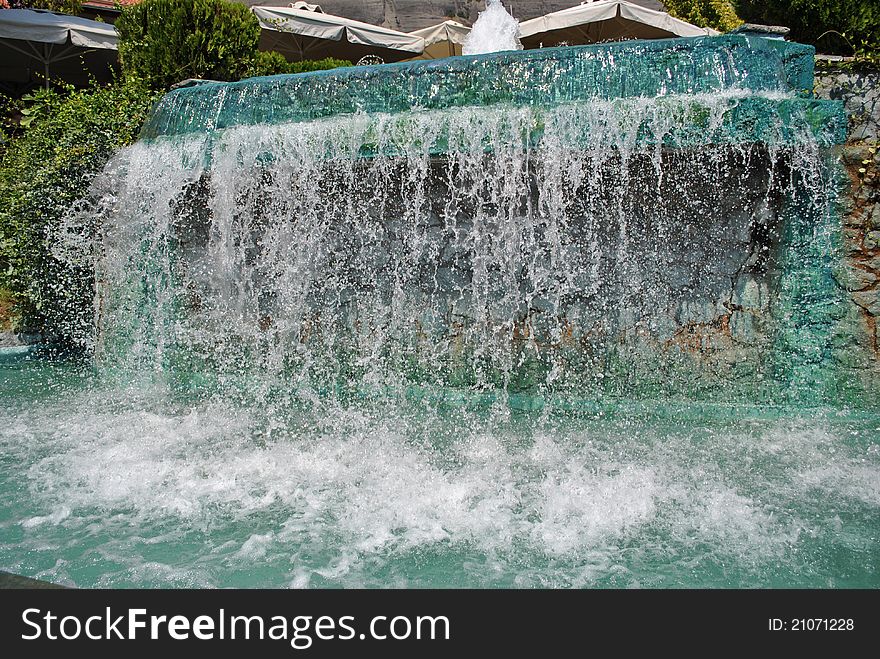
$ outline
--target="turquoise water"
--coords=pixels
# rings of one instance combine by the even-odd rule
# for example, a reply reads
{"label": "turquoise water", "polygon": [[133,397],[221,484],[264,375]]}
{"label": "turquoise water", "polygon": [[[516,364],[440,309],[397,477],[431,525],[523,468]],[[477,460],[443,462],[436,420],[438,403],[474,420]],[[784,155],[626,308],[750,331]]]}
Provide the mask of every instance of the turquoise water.
{"label": "turquoise water", "polygon": [[[210,133],[235,127],[307,122],[336,116],[401,114],[507,105],[548,109],[572,103],[723,95],[732,91],[759,97],[770,95],[790,109],[808,107],[815,136],[827,144],[843,141],[846,123],[840,104],[808,98],[813,86],[813,46],[734,35],[640,41],[636,40],[571,47],[538,49],[374,66],[362,66],[293,75],[252,78],[233,83],[207,83],[175,90],[164,96],[142,134],[146,139]],[[761,112],[751,116],[751,129],[763,133],[770,125]],[[771,142],[785,142],[789,136],[782,134],[763,138]]]}
{"label": "turquoise water", "polygon": [[880,587],[880,417],[837,412],[753,408],[731,421],[731,408],[715,416],[706,408],[688,418],[684,402],[671,406],[680,412],[659,418],[648,403],[592,415],[511,413],[506,407],[472,408],[399,402],[342,405],[295,395],[263,405],[235,405],[224,399],[182,400],[159,380],[122,384],[98,375],[91,367],[6,356],[0,371],[0,470],[0,569],[79,587]]}
{"label": "turquoise water", "polygon": [[0,508],[0,569],[80,587],[879,587],[880,572],[880,426],[864,329],[834,277],[841,258],[834,145],[845,140],[842,104],[812,100],[812,48],[737,36],[552,49],[203,85],[172,92],[159,104],[140,142],[118,154],[52,240],[54,257],[96,274],[95,300],[72,311],[66,331],[91,357],[81,364],[6,352],[0,360]]}

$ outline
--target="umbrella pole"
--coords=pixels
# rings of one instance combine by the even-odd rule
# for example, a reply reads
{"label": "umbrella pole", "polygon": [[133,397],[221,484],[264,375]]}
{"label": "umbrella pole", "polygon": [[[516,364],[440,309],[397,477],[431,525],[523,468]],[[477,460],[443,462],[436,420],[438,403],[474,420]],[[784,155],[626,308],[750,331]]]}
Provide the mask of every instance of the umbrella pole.
{"label": "umbrella pole", "polygon": [[45,84],[45,88],[48,92],[50,86],[49,83],[49,60],[50,56],[49,51],[50,47],[47,43],[44,46],[44,68]]}

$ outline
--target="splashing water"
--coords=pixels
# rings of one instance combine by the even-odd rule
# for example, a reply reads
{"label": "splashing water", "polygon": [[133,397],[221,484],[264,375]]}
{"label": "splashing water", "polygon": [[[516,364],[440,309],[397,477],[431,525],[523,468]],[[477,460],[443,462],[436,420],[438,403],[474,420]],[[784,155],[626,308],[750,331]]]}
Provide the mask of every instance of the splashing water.
{"label": "splashing water", "polygon": [[519,22],[508,13],[501,0],[487,0],[485,10],[480,13],[462,48],[463,55],[475,55],[505,51],[519,50],[523,48],[519,38]]}
{"label": "splashing water", "polygon": [[[96,364],[87,366],[10,358],[0,364],[0,516],[0,568],[81,586],[611,586],[880,586],[878,417],[827,409],[840,382],[829,358],[840,293],[828,276],[838,219],[832,210],[836,184],[823,150],[837,138],[822,105],[786,92],[787,73],[766,43],[729,39],[679,49],[682,71],[704,71],[698,85],[678,75],[644,75],[652,93],[633,93],[637,68],[658,65],[640,45],[454,60],[441,85],[417,65],[267,79],[173,93],[165,99],[143,140],[117,156],[97,181],[92,201],[71,215],[58,255],[96,269],[96,324],[82,339],[95,350]],[[449,92],[453,74],[489,82]],[[738,57],[766,57],[767,68],[739,66]],[[714,43],[701,62],[695,46]],[[623,93],[602,95],[612,80]],[[458,105],[437,102],[445,91]]]}
{"label": "splashing water", "polygon": [[[688,97],[688,111],[703,114],[718,146],[672,152],[662,147],[676,136],[682,105],[654,99],[599,101],[548,109],[499,107],[347,116],[280,126],[240,126],[206,137],[197,135],[141,143],[121,154],[107,171],[112,188],[102,196],[102,245],[98,262],[98,356],[106,366],[174,374],[179,386],[234,395],[276,390],[353,398],[403,394],[424,395],[454,386],[489,400],[511,398],[528,407],[556,398],[596,401],[624,394],[637,397],[680,396],[708,400],[753,400],[764,386],[783,384],[766,376],[776,359],[785,364],[792,358],[787,347],[773,344],[774,312],[767,300],[778,274],[761,255],[780,235],[795,210],[778,196],[809,177],[813,182],[811,209],[798,209],[798,219],[826,235],[833,183],[825,178],[807,116],[785,116],[789,130],[802,133],[796,147],[724,144],[727,116],[745,100],[740,92]],[[824,386],[821,366],[788,379],[776,395]],[[691,346],[702,334],[715,343],[713,352]],[[730,322],[732,331],[713,334],[714,323]],[[764,225],[768,238],[755,237],[756,223]],[[540,143],[530,145],[536,125],[541,127]]]}
{"label": "splashing water", "polygon": [[618,418],[556,418],[543,421],[411,404],[362,407],[329,406],[312,413],[281,407],[240,406],[226,398],[186,405],[170,400],[163,388],[142,382],[128,389],[64,367],[0,365],[0,394],[13,403],[0,408],[0,448],[4,469],[17,475],[0,481],[0,564],[5,569],[72,585],[114,587],[426,587],[440,585],[482,587],[839,587],[880,585],[876,521],[880,498],[878,423],[829,417],[721,422],[643,417],[634,411]]}

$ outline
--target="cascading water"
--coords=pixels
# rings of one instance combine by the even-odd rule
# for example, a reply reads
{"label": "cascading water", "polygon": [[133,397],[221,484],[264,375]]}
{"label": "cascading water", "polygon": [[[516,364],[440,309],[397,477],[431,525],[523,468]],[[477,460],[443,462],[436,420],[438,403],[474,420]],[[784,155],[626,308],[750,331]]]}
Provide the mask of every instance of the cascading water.
{"label": "cascading water", "polygon": [[71,237],[95,226],[90,247],[70,239],[64,252],[96,267],[96,330],[82,340],[94,348],[98,369],[83,376],[50,365],[17,375],[14,404],[0,419],[0,445],[11,464],[25,464],[29,495],[4,498],[6,529],[0,564],[18,572],[98,585],[470,585],[475,586],[878,585],[876,515],[880,500],[877,416],[838,414],[844,402],[870,410],[870,395],[842,396],[846,373],[831,356],[845,329],[833,276],[838,225],[830,150],[843,137],[840,107],[798,95],[811,84],[811,50],[794,45],[724,37],[537,51],[203,85],[170,93],[156,110],[142,141],[119,155],[97,183],[91,204],[69,217]]}
{"label": "cascading water", "polygon": [[500,0],[486,0],[486,9],[479,16],[462,47],[462,54],[467,55],[476,55],[522,49],[522,45],[519,40],[519,22],[509,14]]}
{"label": "cascading water", "polygon": [[[550,398],[596,401],[610,396],[742,399],[826,395],[830,363],[798,369],[797,349],[822,350],[831,334],[814,337],[819,345],[789,346],[783,331],[792,321],[795,334],[826,321],[821,314],[793,321],[785,297],[770,293],[798,275],[782,265],[796,247],[782,232],[806,222],[819,251],[792,254],[803,267],[821,271],[830,249],[834,181],[825,172],[820,147],[832,139],[840,120],[822,104],[786,95],[777,52],[765,46],[767,78],[756,91],[738,88],[727,78],[757,79],[759,68],[743,73],[719,56],[754,57],[754,47],[734,41],[735,50],[688,51],[679,61],[681,77],[699,56],[716,70],[687,93],[598,98],[583,82],[606,71],[621,72],[640,56],[639,47],[577,51],[566,59],[539,55],[473,63],[468,70],[445,72],[464,80],[460,95],[483,90],[468,75],[547,76],[546,101],[467,106],[456,95],[415,112],[390,112],[399,99],[378,97],[370,111],[268,125],[233,115],[227,129],[194,130],[179,118],[252,106],[249,87],[217,89],[240,98],[199,97],[210,88],[167,99],[149,129],[158,135],[126,152],[111,167],[112,188],[103,195],[98,274],[98,358],[134,362],[130,369],[170,372],[237,392],[265,387],[268,378],[283,387],[364,396],[454,388],[493,399],[503,396],[534,408]],[[349,75],[357,96],[337,91],[342,101],[358,100],[360,89],[385,85],[385,81]],[[528,80],[506,93],[542,95],[538,80]],[[810,196],[804,209],[791,202],[807,184]],[[323,92],[324,76],[301,81]],[[824,290],[828,306],[836,304],[835,290]]]}
{"label": "cascading water", "polygon": [[[255,377],[262,385],[266,373],[284,386],[397,389],[410,385],[466,387],[476,391],[549,393],[566,392],[588,398],[605,393],[687,393],[703,374],[707,395],[720,385],[728,398],[731,384],[753,387],[769,364],[771,333],[755,327],[762,310],[743,298],[747,289],[768,292],[773,267],[753,233],[762,227],[770,237],[780,229],[778,188],[793,185],[771,172],[782,154],[749,144],[665,152],[662,144],[682,108],[637,100],[539,111],[523,108],[435,111],[404,117],[354,117],[277,127],[237,127],[209,141],[195,135],[168,145],[143,143],[115,163],[113,201],[103,224],[104,257],[99,263],[100,359],[136,360],[135,369],[167,370]],[[687,345],[701,326],[731,315],[730,344],[703,351]],[[720,126],[737,96],[694,97],[710,124]],[[815,176],[822,164],[809,142],[785,157],[802,169],[795,176]],[[704,372],[698,361],[744,362],[734,379]],[[530,133],[541,124],[541,144],[529,147]],[[367,143],[376,152],[366,159],[360,153]],[[169,184],[157,191],[156,178]]]}

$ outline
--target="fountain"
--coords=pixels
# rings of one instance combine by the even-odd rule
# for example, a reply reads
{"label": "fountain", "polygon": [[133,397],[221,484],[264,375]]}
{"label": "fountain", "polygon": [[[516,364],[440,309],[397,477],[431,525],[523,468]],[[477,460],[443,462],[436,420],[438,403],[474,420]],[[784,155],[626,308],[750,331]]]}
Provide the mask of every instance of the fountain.
{"label": "fountain", "polygon": [[[838,292],[830,277],[836,217],[832,207],[836,185],[824,151],[843,139],[844,119],[837,105],[801,95],[812,76],[810,49],[793,44],[725,37],[510,53],[194,87],[168,94],[144,132],[144,140],[115,163],[104,231],[99,273],[99,357],[137,361],[134,368],[195,376],[195,389],[222,379],[239,391],[266,377],[364,397],[397,390],[430,395],[449,387],[532,408],[557,397],[566,405],[621,397],[751,401],[826,400],[841,379],[832,359],[802,359],[804,353],[831,351]],[[799,313],[800,304],[823,301],[809,316]],[[800,290],[805,275],[818,287]]]}
{"label": "fountain", "polygon": [[[0,441],[28,485],[4,497],[2,567],[35,576],[84,585],[499,586],[877,586],[877,415],[872,372],[852,365],[854,325],[835,280],[840,237],[835,152],[847,126],[840,105],[811,98],[813,50],[797,44],[738,35],[511,52],[199,85],[170,92],[157,107],[138,144],[120,153],[97,182],[91,205],[69,219],[96,227],[92,249],[67,249],[96,267],[96,328],[81,338],[96,354],[93,371],[38,364],[15,371],[14,403],[0,420]],[[492,2],[483,16],[500,16],[501,4]]]}
{"label": "fountain", "polygon": [[496,52],[518,50],[522,50],[522,45],[519,40],[519,22],[508,13],[500,0],[487,0],[485,11],[481,12],[462,48],[463,55],[478,55]]}

